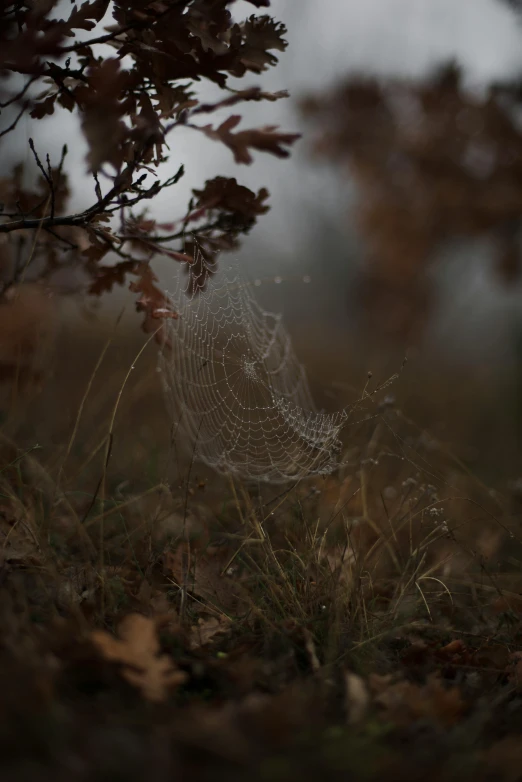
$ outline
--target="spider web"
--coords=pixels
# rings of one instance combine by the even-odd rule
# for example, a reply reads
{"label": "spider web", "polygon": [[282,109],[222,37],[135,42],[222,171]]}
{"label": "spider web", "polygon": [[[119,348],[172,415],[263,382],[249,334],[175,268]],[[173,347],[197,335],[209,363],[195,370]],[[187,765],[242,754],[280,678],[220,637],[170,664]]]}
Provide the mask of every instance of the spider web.
{"label": "spider web", "polygon": [[304,368],[297,360],[280,315],[262,309],[254,298],[252,287],[241,280],[238,270],[232,266],[218,271],[199,255],[189,269],[182,267],[175,291],[169,295],[179,318],[168,323],[169,339],[173,349],[160,353],[160,367],[173,419],[186,434],[193,446],[195,457],[220,473],[233,475],[246,480],[282,483],[316,474],[329,474],[337,465],[341,447],[339,433],[346,419],[346,413],[328,414],[317,410],[311,396]]}

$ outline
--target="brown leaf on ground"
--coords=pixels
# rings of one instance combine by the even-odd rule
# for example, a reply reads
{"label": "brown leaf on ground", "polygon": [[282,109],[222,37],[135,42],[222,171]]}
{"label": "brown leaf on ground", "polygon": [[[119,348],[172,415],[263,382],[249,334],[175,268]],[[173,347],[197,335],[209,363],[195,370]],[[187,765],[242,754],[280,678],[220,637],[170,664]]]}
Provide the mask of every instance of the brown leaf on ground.
{"label": "brown leaf on ground", "polygon": [[380,676],[373,674],[369,680],[370,687],[374,694],[376,703],[383,708],[386,718],[393,722],[404,725],[408,725],[419,719],[427,719],[438,723],[445,727],[450,727],[458,722],[464,712],[466,705],[462,698],[459,688],[455,687],[446,688],[436,673],[429,676],[426,684],[422,686],[403,680],[392,683],[394,677],[388,676]]}
{"label": "brown leaf on ground", "polygon": [[227,632],[230,628],[231,622],[227,617],[223,616],[216,617],[214,616],[204,617],[200,617],[197,624],[191,628],[191,634],[190,645],[193,650],[206,645],[215,639],[216,636]]}
{"label": "brown leaf on ground", "polygon": [[129,683],[138,688],[146,699],[152,702],[160,702],[166,700],[170,689],[177,687],[186,680],[187,674],[177,669],[168,655],[159,655],[160,647],[157,635],[157,627],[155,621],[138,614],[130,614],[118,626],[120,641],[104,631],[92,631],[91,640],[104,658],[122,665],[122,675]]}
{"label": "brown leaf on ground", "polygon": [[176,612],[173,609],[166,595],[160,590],[154,590],[153,594],[149,602],[150,609],[151,609],[155,616],[166,616],[171,617],[173,621],[177,620],[178,616]]}
{"label": "brown leaf on ground", "polygon": [[177,585],[184,585],[188,591],[204,601],[208,605],[219,610],[229,611],[237,609],[238,605],[245,602],[246,594],[244,589],[237,579],[229,576],[223,572],[231,556],[230,550],[208,547],[205,552],[190,556],[186,545],[180,543],[175,550],[166,552],[163,561],[164,572],[171,575]]}
{"label": "brown leaf on ground", "polygon": [[141,613],[154,618],[158,626],[162,626],[164,621],[168,622],[175,625],[179,625],[179,615],[163,590],[155,588],[147,579],[143,579],[135,596],[137,610]]}

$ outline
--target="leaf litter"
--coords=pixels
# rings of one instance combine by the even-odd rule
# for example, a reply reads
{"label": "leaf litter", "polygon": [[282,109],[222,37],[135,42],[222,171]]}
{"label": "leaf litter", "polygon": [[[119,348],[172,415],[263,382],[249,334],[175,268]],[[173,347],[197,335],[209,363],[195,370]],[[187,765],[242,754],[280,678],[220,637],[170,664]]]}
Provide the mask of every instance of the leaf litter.
{"label": "leaf litter", "polygon": [[131,684],[139,689],[147,700],[158,702],[165,700],[171,688],[179,687],[187,678],[187,674],[177,669],[167,654],[160,654],[160,645],[158,640],[156,622],[149,618],[136,614],[130,614],[122,620],[118,627],[119,640],[104,631],[92,631],[91,641],[107,660],[121,664],[123,677]]}
{"label": "leaf litter", "polygon": [[[45,522],[45,535],[37,524],[38,502],[47,484],[32,486],[29,474],[15,477],[26,484],[4,505],[0,519],[3,559],[0,565],[1,672],[0,748],[8,748],[20,769],[21,758],[51,756],[57,779],[81,779],[66,766],[72,753],[91,779],[121,774],[131,781],[145,779],[153,766],[160,782],[179,776],[197,780],[338,779],[403,779],[516,780],[520,775],[518,740],[522,726],[522,623],[513,607],[518,575],[491,575],[499,589],[488,589],[489,560],[461,557],[470,535],[475,544],[481,536],[461,522],[467,517],[455,501],[444,530],[438,516],[422,516],[422,496],[428,509],[432,501],[417,479],[416,494],[383,508],[377,469],[370,494],[362,499],[358,478],[329,478],[323,493],[301,484],[277,507],[270,496],[239,495],[211,506],[214,488],[207,483],[202,503],[199,476],[188,486],[184,526],[178,499],[170,503],[168,492],[141,505],[120,494],[118,512],[97,515],[88,530],[95,542],[103,519],[104,555],[102,563],[74,539],[64,506]],[[156,517],[155,502],[168,523],[159,535],[148,520]],[[406,480],[400,472],[382,476],[384,487]],[[448,549],[455,551],[457,565],[448,571]],[[6,497],[13,475],[0,475]],[[463,584],[463,560],[469,580]],[[422,585],[425,602],[414,584]]]}

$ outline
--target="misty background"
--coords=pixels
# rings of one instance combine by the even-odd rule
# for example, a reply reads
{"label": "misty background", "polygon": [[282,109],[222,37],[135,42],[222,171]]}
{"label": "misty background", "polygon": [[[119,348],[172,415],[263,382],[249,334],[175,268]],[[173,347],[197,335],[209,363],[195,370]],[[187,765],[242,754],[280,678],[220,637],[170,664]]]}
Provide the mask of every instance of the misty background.
{"label": "misty background", "polygon": [[[192,190],[216,175],[233,176],[256,192],[263,185],[270,191],[270,209],[230,258],[244,269],[245,279],[261,278],[266,283],[258,289],[264,306],[283,313],[300,357],[308,367],[316,388],[325,387],[331,398],[346,380],[361,385],[367,370],[394,373],[409,345],[367,340],[354,316],[355,279],[364,260],[364,243],[349,209],[355,198],[355,185],[323,162],[312,161],[311,150],[314,131],[299,112],[299,101],[308,94],[328,90],[351,75],[360,74],[421,80],[452,59],[462,67],[466,88],[479,95],[494,81],[514,79],[522,74],[522,29],[517,15],[499,0],[344,0],[273,0],[268,13],[288,27],[286,52],[278,53],[279,65],[260,76],[237,81],[243,88],[257,84],[270,91],[288,90],[291,98],[270,103],[250,103],[212,115],[215,126],[232,112],[243,116],[242,126],[277,125],[286,131],[303,133],[287,161],[256,153],[252,166],[236,166],[228,149],[181,127],[170,136],[170,160],[161,173],[165,177],[184,164],[186,173],[178,185],[162,192],[150,205],[150,216],[166,222],[182,217]],[[492,249],[485,239],[450,241],[440,249],[430,269],[438,300],[423,337],[409,354],[416,361],[413,378],[427,367],[437,376],[440,361],[464,374],[472,366],[476,383],[492,382],[498,399],[507,387],[510,403],[519,398],[522,295],[519,283],[503,286],[491,271]],[[72,191],[71,210],[84,208],[94,200],[93,181],[86,173],[86,146],[74,117],[63,111],[38,123],[37,147],[57,160],[64,142],[70,147],[67,165]],[[27,139],[36,132],[29,119],[19,125],[9,156],[33,165]],[[103,299],[102,312],[111,312],[124,301],[132,319],[133,301],[130,293],[122,290]],[[167,291],[173,275],[170,263],[158,258],[153,262]],[[459,402],[448,391],[445,406],[466,405],[466,385],[458,387]],[[240,19],[253,13],[255,7],[242,1],[233,6],[234,15]],[[203,82],[196,87],[203,98],[217,98],[219,91]],[[68,317],[74,317],[74,307],[67,306]],[[448,375],[447,386],[459,384]],[[273,282],[276,275],[284,280],[280,285]],[[311,285],[302,281],[309,274]]]}
{"label": "misty background", "polygon": [[[233,162],[230,150],[181,128],[171,135],[169,168],[174,172],[183,161],[186,172],[179,185],[161,193],[151,206],[151,215],[165,222],[182,215],[192,189],[217,174],[234,177],[254,190],[265,185],[269,190],[271,208],[244,242],[238,258],[248,277],[291,276],[294,285],[296,274],[313,274],[315,289],[283,291],[288,285],[271,294],[276,300],[269,305],[283,307],[287,318],[299,320],[299,299],[303,299],[303,313],[316,322],[328,317],[332,328],[341,329],[350,327],[349,288],[361,254],[360,243],[349,214],[350,183],[342,182],[328,166],[310,161],[312,129],[301,116],[296,102],[306,94],[327,89],[351,74],[421,79],[443,63],[455,59],[463,68],[466,87],[479,92],[493,81],[516,77],[522,70],[522,30],[512,10],[495,0],[357,0],[274,0],[270,12],[287,26],[288,49],[279,55],[279,65],[257,78],[251,77],[241,86],[258,83],[268,90],[288,89],[291,98],[272,103],[246,104],[236,110],[243,115],[243,127],[269,123],[304,134],[286,162],[257,153],[252,166],[239,166]],[[443,263],[436,266],[442,318],[431,324],[431,337],[444,341],[451,332],[449,349],[458,351],[461,359],[477,357],[477,352],[487,350],[495,357],[519,310],[519,292],[504,289],[488,275],[489,253],[483,241],[445,250]],[[85,174],[86,146],[73,117],[64,111],[39,124],[38,144],[56,159],[64,142],[68,143],[73,209],[87,206],[93,198],[92,181]],[[19,126],[15,154],[32,163],[27,142],[32,131],[30,119]],[[233,8],[237,19],[253,13],[253,6],[241,1]],[[170,280],[169,265],[160,260],[162,280],[167,288]],[[210,98],[218,93],[214,86],[202,83],[197,88]],[[231,111],[214,114],[216,124]]]}

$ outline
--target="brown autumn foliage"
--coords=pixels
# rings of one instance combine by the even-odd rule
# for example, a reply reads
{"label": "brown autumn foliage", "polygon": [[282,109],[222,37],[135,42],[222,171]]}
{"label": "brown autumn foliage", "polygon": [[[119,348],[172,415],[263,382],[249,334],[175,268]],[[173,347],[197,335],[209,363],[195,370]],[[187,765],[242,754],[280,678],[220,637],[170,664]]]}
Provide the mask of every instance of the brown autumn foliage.
{"label": "brown autumn foliage", "polygon": [[[270,0],[247,0],[258,11],[242,22],[233,19],[234,0],[154,0],[150,2],[90,0],[66,9],[56,0],[31,1],[1,0],[0,11],[0,151],[16,133],[24,116],[32,118],[31,164],[26,172],[19,163],[0,180],[1,295],[29,280],[50,285],[66,270],[70,289],[97,296],[127,282],[137,296],[136,308],[144,314],[143,328],[162,341],[161,319],[177,317],[159,286],[151,263],[157,255],[191,266],[195,243],[205,260],[214,261],[218,252],[236,247],[240,236],[249,232],[258,216],[268,211],[266,188],[254,193],[232,178],[216,177],[196,189],[184,215],[176,215],[165,225],[147,216],[147,205],[161,191],[176,184],[184,173],[183,164],[175,174],[162,178],[160,167],[167,161],[175,130],[183,126],[229,147],[238,163],[250,164],[254,149],[285,158],[298,134],[281,132],[274,126],[240,129],[241,115],[233,114],[221,123],[201,122],[202,116],[249,101],[273,101],[288,96],[284,90],[272,94],[254,86],[239,90],[228,86],[229,79],[258,75],[278,62],[275,53],[286,49],[285,26],[258,10],[270,6]],[[76,115],[88,146],[87,165],[92,177],[92,204],[76,214],[68,207],[67,138],[59,160],[53,160],[39,142],[38,127],[45,117],[57,113]],[[205,79],[226,95],[214,103],[202,103],[196,88]]]}
{"label": "brown autumn foliage", "polygon": [[507,285],[518,278],[521,270],[520,235],[522,224],[522,130],[517,117],[522,96],[520,85],[492,85],[484,95],[472,94],[464,88],[458,67],[451,65],[443,68],[426,82],[352,77],[327,94],[314,95],[301,102],[304,113],[319,127],[313,147],[315,156],[329,160],[356,183],[357,195],[357,217],[366,247],[367,263],[360,282],[359,301],[369,323],[384,323],[391,332],[411,339],[421,328],[433,302],[433,293],[425,273],[436,252],[445,241],[462,237],[487,237],[495,247],[496,271]]}

